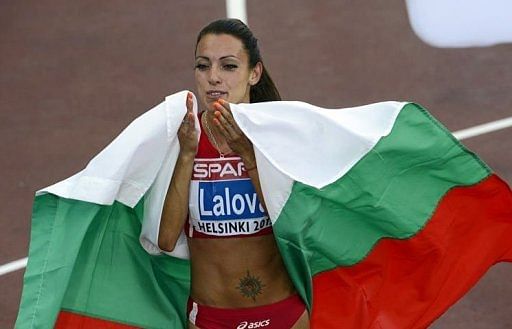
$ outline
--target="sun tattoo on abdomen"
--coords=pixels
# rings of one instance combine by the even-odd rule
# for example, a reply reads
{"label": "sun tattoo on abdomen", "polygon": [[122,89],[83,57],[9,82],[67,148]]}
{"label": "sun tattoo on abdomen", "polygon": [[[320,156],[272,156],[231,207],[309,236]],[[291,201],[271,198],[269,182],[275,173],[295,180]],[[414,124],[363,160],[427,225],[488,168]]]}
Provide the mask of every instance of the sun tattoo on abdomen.
{"label": "sun tattoo on abdomen", "polygon": [[264,286],[259,278],[250,274],[249,270],[247,270],[247,275],[239,280],[239,284],[236,288],[241,292],[242,296],[249,298],[251,298],[255,303],[257,295],[261,294]]}

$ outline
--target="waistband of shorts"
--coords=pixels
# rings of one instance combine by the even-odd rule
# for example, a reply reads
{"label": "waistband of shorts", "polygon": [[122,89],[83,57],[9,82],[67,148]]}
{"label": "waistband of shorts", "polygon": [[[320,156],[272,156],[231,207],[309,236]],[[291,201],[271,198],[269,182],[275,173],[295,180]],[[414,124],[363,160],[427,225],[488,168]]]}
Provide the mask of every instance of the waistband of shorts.
{"label": "waistband of shorts", "polygon": [[258,306],[251,307],[233,308],[224,308],[214,307],[206,305],[200,304],[189,298],[187,306],[187,310],[189,313],[194,302],[201,309],[202,313],[214,313],[220,316],[227,316],[231,315],[236,310],[237,315],[244,316],[256,316],[266,312],[275,312],[281,309],[285,311],[292,305],[305,305],[301,298],[298,294],[294,294],[284,299],[274,303]]}

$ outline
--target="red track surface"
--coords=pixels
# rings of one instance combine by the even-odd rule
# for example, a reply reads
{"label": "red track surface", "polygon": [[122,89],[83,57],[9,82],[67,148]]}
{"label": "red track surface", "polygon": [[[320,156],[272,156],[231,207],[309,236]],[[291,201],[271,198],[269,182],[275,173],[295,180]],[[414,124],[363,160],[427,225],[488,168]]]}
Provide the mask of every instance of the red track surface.
{"label": "red track surface", "polygon": [[[0,144],[2,178],[0,220],[0,264],[26,257],[28,248],[31,206],[34,192],[81,170],[88,160],[111,141],[131,120],[160,101],[167,95],[183,89],[193,89],[193,49],[197,30],[212,20],[226,15],[223,1],[83,1],[25,1],[5,0],[0,3]],[[335,1],[277,0],[272,2],[248,1],[248,21],[259,39],[265,61],[284,97],[291,100],[302,100],[326,107],[344,107],[385,100],[410,100],[423,104],[452,131],[512,116],[512,44],[480,49],[435,49],[424,44],[413,34],[408,22],[403,0],[369,1]],[[447,312],[433,328],[512,328],[512,264],[501,264],[494,267],[469,294]],[[469,139],[463,142],[478,154],[505,180],[512,183],[512,128]],[[0,276],[0,328],[12,328],[16,315],[21,291],[23,270]]]}

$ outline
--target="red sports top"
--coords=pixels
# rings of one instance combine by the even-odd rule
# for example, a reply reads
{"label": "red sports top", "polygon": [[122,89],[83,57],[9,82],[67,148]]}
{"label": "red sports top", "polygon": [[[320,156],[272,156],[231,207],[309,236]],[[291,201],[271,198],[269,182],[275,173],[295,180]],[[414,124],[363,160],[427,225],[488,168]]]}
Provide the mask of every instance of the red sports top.
{"label": "red sports top", "polygon": [[219,152],[210,142],[206,133],[201,133],[197,153],[194,161],[192,177],[190,185],[189,206],[189,219],[185,226],[185,231],[190,238],[223,238],[264,235],[272,233],[271,222],[266,212],[262,206],[242,160],[239,156],[232,154],[222,158]]}

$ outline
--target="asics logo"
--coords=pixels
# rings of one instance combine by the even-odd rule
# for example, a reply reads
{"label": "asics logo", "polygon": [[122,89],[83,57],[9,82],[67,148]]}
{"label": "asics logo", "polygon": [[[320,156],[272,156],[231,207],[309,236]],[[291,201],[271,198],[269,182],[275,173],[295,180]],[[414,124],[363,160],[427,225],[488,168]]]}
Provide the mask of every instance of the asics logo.
{"label": "asics logo", "polygon": [[262,321],[250,322],[244,321],[239,324],[236,329],[251,329],[262,328],[267,326],[270,325],[270,319],[267,319]]}

